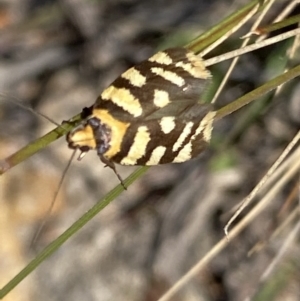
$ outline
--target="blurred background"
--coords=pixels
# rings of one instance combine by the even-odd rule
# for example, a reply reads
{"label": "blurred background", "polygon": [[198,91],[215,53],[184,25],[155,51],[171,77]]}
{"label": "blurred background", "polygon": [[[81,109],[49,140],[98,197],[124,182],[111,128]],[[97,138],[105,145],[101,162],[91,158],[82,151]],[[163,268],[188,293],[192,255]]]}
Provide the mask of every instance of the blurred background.
{"label": "blurred background", "polygon": [[[258,101],[258,105],[246,107],[216,123],[212,146],[198,158],[183,164],[153,167],[41,265],[8,295],[5,300],[21,301],[34,300],[116,300],[156,300],[218,242],[224,235],[223,228],[232,214],[231,209],[249,193],[279,155],[300,127],[299,81],[295,82],[276,97],[270,96]],[[42,117],[36,116],[13,103],[14,98],[60,123],[81,112],[82,108],[92,104],[103,89],[125,70],[163,48],[183,45],[250,1],[150,0],[7,0],[0,3],[0,158],[4,158],[55,127]],[[112,171],[104,167],[94,152],[89,152],[83,161],[72,164],[53,211],[44,229],[34,246],[30,248],[30,241],[42,222],[71,153],[64,138],[25,161],[0,177],[0,287],[4,285],[24,267],[30,260],[116,185],[118,180]],[[210,301],[247,300],[300,300],[299,242],[291,245],[284,259],[266,286],[268,294],[260,299],[261,276],[271,262],[292,226],[270,244],[264,245],[276,228],[296,206],[299,181],[299,176],[274,198],[272,205],[235,239],[172,300],[206,300]],[[286,59],[284,42],[243,56],[217,103],[217,107],[221,107],[280,73]],[[241,35],[246,32],[246,27],[215,50],[214,54],[224,53],[229,49],[235,49]],[[291,1],[277,1],[266,19],[267,24]],[[211,68],[216,81],[222,78],[228,66],[227,62]],[[136,168],[117,166],[119,172],[124,178]],[[261,244],[263,248],[249,256],[249,251]],[[299,13],[299,6],[289,14]]]}

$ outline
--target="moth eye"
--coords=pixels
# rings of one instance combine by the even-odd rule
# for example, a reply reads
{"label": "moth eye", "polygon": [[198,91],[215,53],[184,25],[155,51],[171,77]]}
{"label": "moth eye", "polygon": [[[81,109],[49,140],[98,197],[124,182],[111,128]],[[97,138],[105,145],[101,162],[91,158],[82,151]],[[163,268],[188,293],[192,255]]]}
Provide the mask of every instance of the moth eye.
{"label": "moth eye", "polygon": [[104,124],[94,131],[96,143],[96,147],[98,155],[101,155],[108,151],[110,147],[111,135],[111,131],[107,129],[107,128]]}

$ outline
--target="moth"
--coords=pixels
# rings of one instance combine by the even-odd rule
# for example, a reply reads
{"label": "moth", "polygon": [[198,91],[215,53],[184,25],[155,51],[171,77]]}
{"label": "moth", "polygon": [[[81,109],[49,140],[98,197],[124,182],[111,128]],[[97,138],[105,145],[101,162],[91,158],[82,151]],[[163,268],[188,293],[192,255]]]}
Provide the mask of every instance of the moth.
{"label": "moth", "polygon": [[81,150],[80,159],[90,150],[96,150],[99,157],[106,165],[112,168],[122,183],[122,179],[117,172],[114,163],[125,165],[153,165],[184,162],[193,158],[200,154],[210,141],[213,121],[215,114],[211,105],[201,102],[201,95],[210,81],[211,74],[205,67],[203,59],[184,48],[177,47],[158,52],[148,59],[132,67],[122,74],[110,85],[103,91],[94,104],[88,111],[87,116],[80,125],[68,133],[67,138],[68,146],[72,149],[77,149]]}

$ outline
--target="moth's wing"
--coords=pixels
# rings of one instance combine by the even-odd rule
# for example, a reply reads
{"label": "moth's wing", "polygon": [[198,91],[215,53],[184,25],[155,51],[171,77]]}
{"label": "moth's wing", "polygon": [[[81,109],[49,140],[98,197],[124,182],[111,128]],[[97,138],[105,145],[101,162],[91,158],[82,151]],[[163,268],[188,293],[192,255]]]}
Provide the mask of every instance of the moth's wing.
{"label": "moth's wing", "polygon": [[211,106],[203,104],[196,104],[179,116],[165,116],[159,119],[142,120],[131,124],[127,130],[121,144],[120,152],[113,157],[111,161],[125,165],[153,165],[171,163],[177,163],[184,162],[199,155],[207,146],[210,140],[215,112],[211,110]]}
{"label": "moth's wing", "polygon": [[119,120],[129,122],[134,119],[136,123],[141,120],[145,120],[158,119],[164,116],[177,116],[183,113],[189,108],[198,103],[211,75],[205,67],[202,59],[191,52],[184,48],[172,48],[157,53],[150,58],[131,68],[125,72],[119,77],[106,89],[103,92],[96,102],[93,108],[100,109],[107,109],[113,116]]}
{"label": "moth's wing", "polygon": [[167,106],[161,109],[154,112],[145,118],[145,120],[151,120],[160,119],[167,116],[175,116],[177,120],[182,120],[180,121],[186,122],[190,121],[197,122],[201,120],[208,112],[213,110],[213,105],[209,103],[196,103],[187,104],[183,101],[177,103],[184,103],[181,106],[176,104],[173,106]]}

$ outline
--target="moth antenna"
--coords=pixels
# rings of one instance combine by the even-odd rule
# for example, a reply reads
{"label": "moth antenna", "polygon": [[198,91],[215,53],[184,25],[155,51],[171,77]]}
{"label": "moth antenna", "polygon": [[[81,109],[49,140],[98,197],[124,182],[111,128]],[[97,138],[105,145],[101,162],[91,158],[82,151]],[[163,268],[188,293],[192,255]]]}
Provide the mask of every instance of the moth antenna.
{"label": "moth antenna", "polygon": [[72,162],[73,161],[75,156],[76,150],[74,150],[71,155],[70,159],[69,159],[67,164],[63,171],[62,175],[59,182],[53,198],[49,207],[42,222],[36,232],[35,232],[30,244],[30,248],[32,248],[37,240],[37,239],[45,226],[47,224],[48,220],[58,196],[58,195],[60,191],[64,180]]}
{"label": "moth antenna", "polygon": [[51,123],[57,126],[65,129],[62,124],[59,123],[54,120],[46,115],[38,111],[27,105],[22,104],[19,100],[19,99],[14,96],[7,95],[3,93],[0,93],[0,95],[4,97],[9,98],[11,102],[12,102],[16,105],[28,111],[37,116],[43,117]]}

